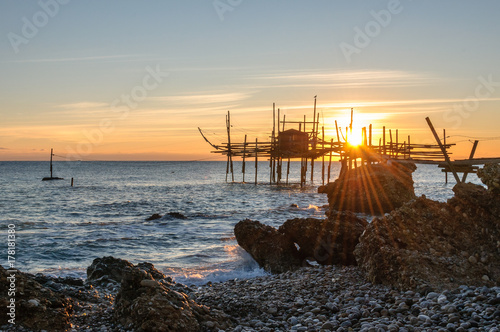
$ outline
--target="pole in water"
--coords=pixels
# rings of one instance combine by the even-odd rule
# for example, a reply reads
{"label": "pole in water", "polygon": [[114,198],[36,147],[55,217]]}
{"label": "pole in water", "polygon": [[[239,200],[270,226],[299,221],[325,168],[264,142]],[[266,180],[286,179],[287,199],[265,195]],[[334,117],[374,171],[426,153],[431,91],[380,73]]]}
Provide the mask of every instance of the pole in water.
{"label": "pole in water", "polygon": [[71,178],[71,187],[75,186],[74,185],[74,180],[75,179]]}

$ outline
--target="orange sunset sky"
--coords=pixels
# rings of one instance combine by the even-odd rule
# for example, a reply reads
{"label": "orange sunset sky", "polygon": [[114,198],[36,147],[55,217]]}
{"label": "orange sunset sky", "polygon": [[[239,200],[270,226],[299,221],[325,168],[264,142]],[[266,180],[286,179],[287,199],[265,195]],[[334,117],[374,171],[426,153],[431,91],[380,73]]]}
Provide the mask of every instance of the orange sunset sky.
{"label": "orange sunset sky", "polygon": [[500,157],[500,73],[498,40],[500,3],[496,1],[274,1],[225,0],[215,1],[82,1],[43,0],[39,1],[1,1],[0,6],[0,118],[0,160],[48,160],[50,149],[70,160],[215,160],[210,147],[198,133],[199,126],[214,143],[225,142],[225,114],[231,110],[234,140],[242,140],[244,135],[265,140],[272,131],[272,102],[288,120],[312,118],[314,96],[317,95],[317,109],[327,137],[334,137],[335,119],[344,127],[349,124],[350,108],[354,108],[354,131],[373,123],[376,144],[383,128],[399,130],[401,142],[410,134],[412,142],[434,144],[434,139],[424,119],[429,116],[440,133],[446,128],[448,142],[457,143],[451,159],[468,158],[474,138],[480,140],[476,157]]}

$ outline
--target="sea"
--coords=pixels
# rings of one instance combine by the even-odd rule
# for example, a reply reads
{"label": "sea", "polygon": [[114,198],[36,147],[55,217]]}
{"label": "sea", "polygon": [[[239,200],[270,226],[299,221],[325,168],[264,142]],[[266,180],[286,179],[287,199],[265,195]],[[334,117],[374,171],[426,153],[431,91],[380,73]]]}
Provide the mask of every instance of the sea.
{"label": "sea", "polygon": [[[277,228],[288,219],[309,217],[324,218],[327,201],[326,195],[317,193],[317,187],[323,183],[321,163],[316,163],[314,181],[300,188],[300,162],[291,162],[288,184],[269,184],[270,171],[269,162],[259,162],[255,186],[255,162],[247,162],[244,183],[241,162],[234,162],[234,183],[231,174],[226,178],[226,162],[213,161],[169,162],[142,162],[60,161],[54,162],[54,175],[65,179],[53,181],[40,181],[50,175],[48,162],[0,162],[0,214],[4,249],[0,264],[6,268],[12,266],[24,272],[45,274],[55,276],[85,278],[87,268],[95,258],[109,256],[128,260],[132,263],[149,262],[176,281],[189,285],[198,285],[238,278],[250,278],[266,274],[248,254],[238,246],[233,233],[234,225],[241,220],[252,219]],[[444,173],[435,165],[419,165],[414,175],[415,191],[418,196],[424,194],[430,199],[445,201],[453,196],[454,177],[449,177],[450,182],[446,185]],[[15,254],[9,256],[7,239],[10,230],[15,230]],[[340,168],[339,162],[331,164],[331,180],[337,179]],[[481,184],[475,174],[469,176],[468,181]],[[163,218],[147,221],[153,214],[160,214]]]}

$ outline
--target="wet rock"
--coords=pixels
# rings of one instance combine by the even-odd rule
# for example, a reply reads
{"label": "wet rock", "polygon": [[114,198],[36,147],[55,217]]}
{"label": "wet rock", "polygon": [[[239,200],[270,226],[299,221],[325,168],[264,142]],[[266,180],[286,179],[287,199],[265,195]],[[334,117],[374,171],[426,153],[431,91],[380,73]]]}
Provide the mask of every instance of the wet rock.
{"label": "wet rock", "polygon": [[231,327],[231,322],[225,314],[198,304],[184,293],[169,288],[166,284],[155,281],[150,273],[137,267],[126,267],[123,271],[121,288],[116,298],[115,308],[113,316],[118,323],[129,329],[136,331],[201,331],[207,328],[226,329]]}
{"label": "wet rock", "polygon": [[133,264],[125,260],[112,257],[111,255],[106,257],[98,258],[94,259],[91,265],[87,269],[87,280],[95,280],[100,278],[106,276],[110,279],[121,282],[123,271],[126,267],[132,267]]}
{"label": "wet rock", "polygon": [[331,211],[347,211],[368,213],[375,214],[382,214],[393,210],[401,206],[405,203],[415,198],[412,175],[416,168],[415,164],[409,163],[404,164],[393,162],[389,164],[382,164],[368,165],[352,169],[343,173],[336,181],[325,186],[319,189],[323,193],[327,193]]}
{"label": "wet rock", "polygon": [[500,194],[500,164],[496,163],[486,164],[482,169],[479,169],[477,175],[481,180],[488,188],[492,193]]}
{"label": "wet rock", "polygon": [[302,265],[302,261],[293,241],[289,238],[274,228],[260,223],[261,222],[248,220],[239,221],[235,226],[234,231],[236,239],[239,245],[249,253],[257,262],[264,269],[273,273],[281,273],[286,271],[295,269]]}
{"label": "wet rock", "polygon": [[143,270],[152,275],[153,279],[158,280],[164,279],[165,277],[165,275],[155,268],[153,264],[147,262],[143,262],[136,265],[134,265],[142,270]]}
{"label": "wet rock", "polygon": [[150,216],[151,217],[146,218],[146,221],[150,221],[160,219],[163,217],[159,214],[156,214],[156,213]]}
{"label": "wet rock", "polygon": [[327,219],[321,220],[312,218],[287,220],[278,230],[284,234],[299,246],[299,252],[303,258],[314,260],[320,264],[327,265],[335,264],[344,265],[356,265],[356,261],[353,252],[356,246],[359,242],[359,237],[363,232],[368,223],[364,220],[356,217],[353,213],[347,212],[333,213]]}
{"label": "wet rock", "polygon": [[[73,300],[59,293],[44,287],[34,279],[32,275],[26,274],[16,270],[6,270],[0,265],[0,286],[3,290],[0,295],[0,305],[4,310],[0,318],[0,325],[8,324],[10,319],[14,318],[15,326],[19,327],[23,327],[28,330],[65,331],[70,328],[70,316],[73,312]],[[12,305],[10,298],[15,299],[15,316],[12,317],[8,315],[10,311],[8,306]],[[9,288],[14,292],[9,295]]]}
{"label": "wet rock", "polygon": [[175,219],[184,219],[182,220],[189,219],[186,216],[178,212],[171,212],[167,213],[167,215],[168,216]]}

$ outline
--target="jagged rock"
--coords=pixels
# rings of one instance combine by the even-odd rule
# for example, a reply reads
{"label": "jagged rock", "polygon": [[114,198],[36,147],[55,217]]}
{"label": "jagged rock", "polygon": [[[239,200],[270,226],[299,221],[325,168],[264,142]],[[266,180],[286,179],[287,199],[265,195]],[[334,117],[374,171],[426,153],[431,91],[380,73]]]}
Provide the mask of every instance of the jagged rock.
{"label": "jagged rock", "polygon": [[184,219],[182,220],[189,219],[186,216],[178,212],[168,212],[170,213],[166,214],[172,218],[179,219]]}
{"label": "jagged rock", "polygon": [[375,219],[370,223],[361,237],[355,253],[358,264],[366,273],[370,282],[387,284],[403,289],[415,289],[419,291],[456,287],[463,284],[470,285],[500,285],[500,221],[498,211],[500,204],[499,198],[481,186],[470,184],[458,184],[454,189],[456,196],[445,203],[437,202],[421,197],[394,211],[389,215]]}
{"label": "jagged rock", "polygon": [[153,264],[147,262],[143,262],[136,265],[134,265],[142,270],[143,270],[152,275],[152,277],[156,280],[160,280],[165,278],[165,275],[161,272],[155,268]]}
{"label": "jagged rock", "polygon": [[[10,310],[11,298],[15,299],[15,325],[11,326],[23,327],[28,330],[35,331],[43,330],[50,331],[67,331],[70,327],[70,322],[69,318],[73,311],[73,301],[63,295],[46,288],[32,278],[33,276],[18,271],[6,270],[0,265],[0,286],[3,291],[0,294],[0,305],[5,311],[0,317],[0,325],[9,324],[8,320],[12,318],[8,314]],[[9,289],[11,289],[11,281],[13,281],[12,291],[16,293],[9,294]],[[15,280],[11,278],[14,275]]]}
{"label": "jagged rock", "polygon": [[[111,256],[100,258],[96,258],[92,263],[87,269],[87,280],[96,280],[105,276],[109,279],[113,280],[119,283],[121,282],[123,275],[123,271],[128,267],[135,267],[134,265],[126,260],[115,258]],[[156,269],[153,264],[147,262],[143,262],[136,265],[135,266],[136,267],[150,274],[156,280],[160,280],[165,278],[165,275]]]}
{"label": "jagged rock", "polygon": [[111,256],[99,258],[94,259],[91,265],[87,269],[87,280],[94,280],[102,277],[106,275],[110,279],[121,282],[123,270],[127,267],[132,267],[133,264],[125,260],[115,258]]}
{"label": "jagged rock", "polygon": [[247,219],[239,222],[235,225],[234,231],[236,239],[239,245],[249,253],[262,268],[273,273],[280,273],[295,269],[302,265],[302,261],[293,241],[273,227],[262,224],[260,222]]}
{"label": "jagged rock", "polygon": [[163,217],[159,214],[156,214],[156,213],[150,216],[151,217],[146,218],[146,221],[150,221],[160,219]]}
{"label": "jagged rock", "polygon": [[368,222],[358,218],[353,213],[347,212],[331,214],[328,219],[321,220],[312,218],[287,220],[278,230],[284,234],[300,247],[299,252],[304,258],[317,261],[319,264],[328,265],[356,265],[356,261],[353,252],[356,246],[359,242],[359,237],[363,232]]}
{"label": "jagged rock", "polygon": [[151,274],[137,267],[126,267],[123,271],[121,289],[116,298],[114,317],[116,321],[129,329],[131,328],[135,331],[198,331],[225,329],[232,327],[227,315],[202,305],[199,305],[184,293],[171,289],[167,283],[156,281]]}
{"label": "jagged rock", "polygon": [[330,210],[359,212],[375,214],[382,214],[393,210],[401,206],[405,203],[415,198],[412,175],[416,168],[415,164],[411,163],[404,163],[392,162],[387,164],[383,164],[367,165],[349,170],[342,174],[336,181],[318,189],[322,193],[327,193],[330,206]]}
{"label": "jagged rock", "polygon": [[485,165],[482,169],[479,169],[477,174],[483,183],[487,186],[489,190],[497,194],[500,194],[500,164],[489,163]]}

